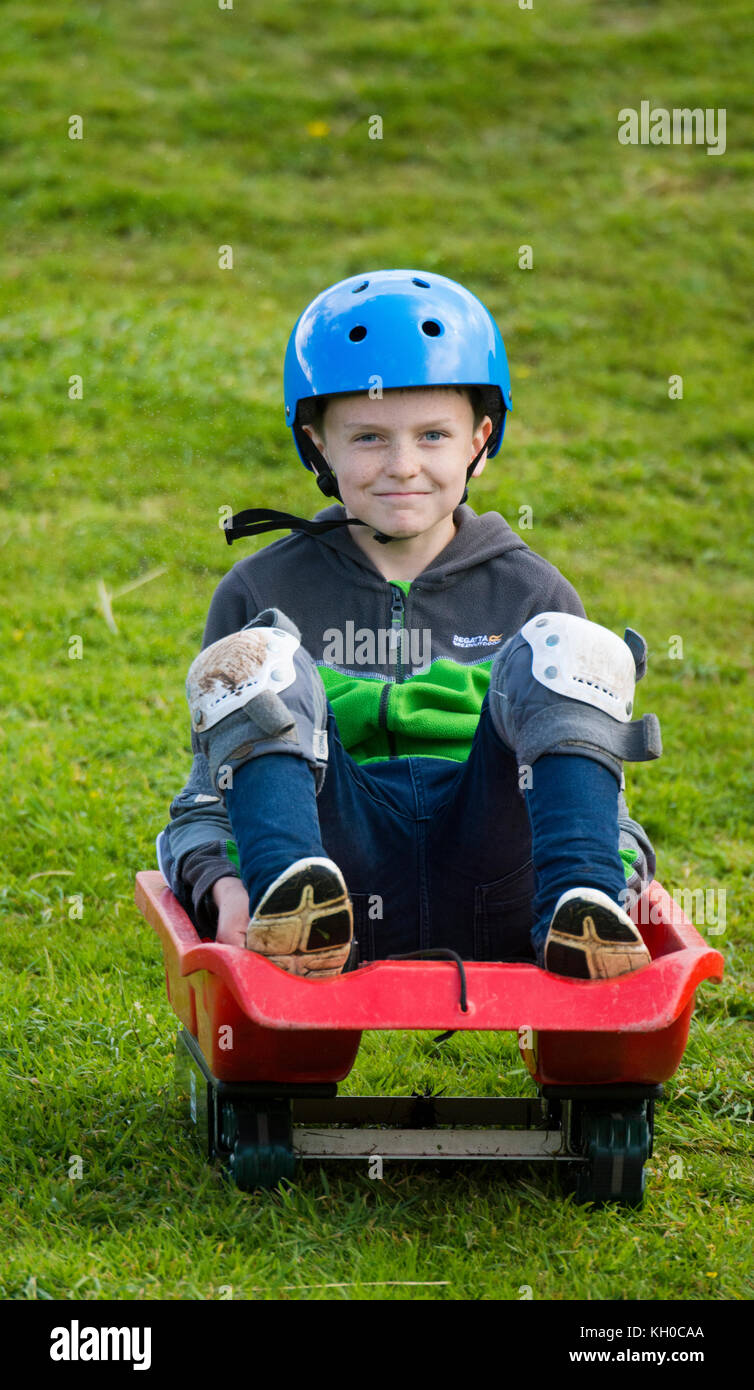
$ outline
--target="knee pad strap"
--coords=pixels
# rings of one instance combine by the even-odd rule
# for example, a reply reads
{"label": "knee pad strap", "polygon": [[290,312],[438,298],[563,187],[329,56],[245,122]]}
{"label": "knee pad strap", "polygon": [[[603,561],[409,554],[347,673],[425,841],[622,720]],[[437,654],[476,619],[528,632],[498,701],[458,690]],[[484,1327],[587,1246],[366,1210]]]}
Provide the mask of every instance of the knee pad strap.
{"label": "knee pad strap", "polygon": [[646,761],[659,757],[662,751],[659,721],[655,714],[645,714],[641,720],[621,724],[600,709],[568,707],[564,702],[539,711],[524,723],[517,736],[516,753],[520,763],[531,766],[543,754],[551,752],[581,754],[601,763],[613,771],[620,783],[622,773],[622,761]]}

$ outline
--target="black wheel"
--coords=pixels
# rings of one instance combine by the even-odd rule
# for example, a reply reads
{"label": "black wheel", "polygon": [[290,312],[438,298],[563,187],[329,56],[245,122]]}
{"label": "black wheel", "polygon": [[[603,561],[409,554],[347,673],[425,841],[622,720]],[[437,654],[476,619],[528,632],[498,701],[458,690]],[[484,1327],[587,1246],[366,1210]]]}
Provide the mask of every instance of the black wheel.
{"label": "black wheel", "polygon": [[233,1130],[232,1138],[228,1135],[230,1152],[228,1165],[236,1186],[243,1191],[274,1188],[285,1178],[292,1178],[295,1171],[295,1157],[292,1146],[290,1103],[286,1101],[233,1105],[232,1114],[226,1118]]}
{"label": "black wheel", "polygon": [[651,1150],[652,1135],[646,1100],[629,1106],[606,1102],[601,1105],[586,1103],[578,1106],[579,1149],[588,1162],[579,1167],[574,1188],[577,1203],[593,1202],[598,1208],[612,1201],[628,1207],[641,1207],[645,1188],[644,1164]]}
{"label": "black wheel", "polygon": [[295,1170],[295,1161],[293,1153],[279,1145],[273,1146],[261,1147],[248,1140],[237,1139],[228,1163],[236,1186],[240,1191],[251,1191],[277,1187],[283,1178],[291,1178]]}

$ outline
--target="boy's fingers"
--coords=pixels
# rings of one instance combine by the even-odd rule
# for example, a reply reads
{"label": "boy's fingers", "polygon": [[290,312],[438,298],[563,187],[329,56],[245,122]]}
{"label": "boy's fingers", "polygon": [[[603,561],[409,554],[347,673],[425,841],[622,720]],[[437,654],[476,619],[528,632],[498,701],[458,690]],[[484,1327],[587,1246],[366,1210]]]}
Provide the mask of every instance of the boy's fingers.
{"label": "boy's fingers", "polygon": [[231,945],[245,949],[245,940],[249,919],[248,904],[245,911],[242,915],[236,910],[227,914],[220,913],[216,938],[217,944]]}

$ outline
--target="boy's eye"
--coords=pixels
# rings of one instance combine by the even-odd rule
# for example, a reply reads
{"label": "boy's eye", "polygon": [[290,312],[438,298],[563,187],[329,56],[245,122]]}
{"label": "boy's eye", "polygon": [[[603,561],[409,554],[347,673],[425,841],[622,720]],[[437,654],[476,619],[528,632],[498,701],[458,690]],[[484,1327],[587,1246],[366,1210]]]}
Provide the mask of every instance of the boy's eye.
{"label": "boy's eye", "polygon": [[[354,442],[362,442],[378,438],[377,432],[364,432],[354,437]],[[438,438],[447,437],[446,432],[442,430],[430,430],[423,431],[424,437],[435,435]]]}

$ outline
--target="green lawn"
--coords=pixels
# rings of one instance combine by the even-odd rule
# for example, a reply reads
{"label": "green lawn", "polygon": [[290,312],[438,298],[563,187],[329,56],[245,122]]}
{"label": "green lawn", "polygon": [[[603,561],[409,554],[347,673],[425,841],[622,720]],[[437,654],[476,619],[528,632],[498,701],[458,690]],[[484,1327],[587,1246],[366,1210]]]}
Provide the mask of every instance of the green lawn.
{"label": "green lawn", "polygon": [[[519,1299],[525,1285],[536,1299],[750,1299],[752,1292],[751,1070],[752,970],[751,622],[752,410],[745,383],[752,345],[749,6],[562,0],[527,11],[500,0],[349,0],[256,0],[225,12],[198,0],[118,5],[7,0],[0,185],[3,226],[2,394],[2,728],[8,750],[3,828],[0,1102],[6,1119],[0,1161],[0,1297],[118,1299],[270,1298],[322,1297]],[[501,451],[470,494],[477,511],[534,508],[524,539],[576,584],[592,620],[644,633],[651,653],[638,711],[657,710],[663,726],[664,758],[627,769],[629,807],[653,836],[664,886],[726,892],[725,983],[701,988],[687,1052],[660,1108],[643,1211],[590,1211],[560,1197],[551,1172],[468,1167],[462,1176],[387,1166],[381,1183],[361,1169],[312,1169],[279,1194],[241,1196],[203,1163],[180,1128],[169,1077],[176,1022],[166,999],[158,941],[132,906],[134,872],[154,865],[154,839],[190,765],[183,683],[214,587],[230,564],[267,538],[227,548],[217,528],[219,506],[271,505],[312,516],[322,499],[293,452],[281,402],[283,350],[295,318],[318,290],[350,274],[384,265],[432,269],[468,284],[498,317],[511,360],[515,404]],[[370,1035],[344,1090],[534,1093],[511,1037],[456,1036],[439,1048],[422,1035]],[[659,106],[726,108],[727,152],[715,158],[698,146],[621,147],[616,113],[645,99]],[[83,116],[83,140],[67,139],[70,115]],[[218,269],[220,246],[233,246],[234,269]],[[533,247],[533,270],[518,269],[520,246]],[[683,399],[669,398],[668,378],[683,376]],[[383,116],[383,140],[367,135],[373,114]],[[68,398],[71,376],[83,377],[83,399]],[[70,1155],[83,1158],[83,1177],[68,1178]]]}

